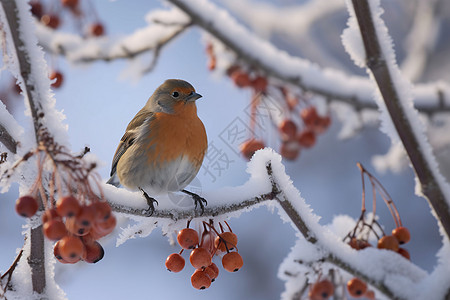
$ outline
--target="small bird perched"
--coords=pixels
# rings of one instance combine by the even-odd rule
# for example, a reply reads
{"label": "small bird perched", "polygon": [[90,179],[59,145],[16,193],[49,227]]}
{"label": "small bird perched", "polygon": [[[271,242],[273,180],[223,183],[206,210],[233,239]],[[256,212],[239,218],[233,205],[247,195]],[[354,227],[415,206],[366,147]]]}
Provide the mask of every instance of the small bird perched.
{"label": "small bird perched", "polygon": [[117,186],[121,184],[129,189],[142,191],[149,205],[149,209],[152,214],[156,200],[147,194],[155,195],[168,192],[181,191],[192,196],[196,207],[198,203],[203,211],[207,200],[184,189],[196,176],[202,164],[207,147],[207,138],[204,125],[197,115],[196,100],[202,97],[200,94],[196,93],[194,87],[186,81],[175,79],[169,79],[157,88],[145,105],[135,116],[128,125],[115,153],[112,163],[111,176],[107,183]]}

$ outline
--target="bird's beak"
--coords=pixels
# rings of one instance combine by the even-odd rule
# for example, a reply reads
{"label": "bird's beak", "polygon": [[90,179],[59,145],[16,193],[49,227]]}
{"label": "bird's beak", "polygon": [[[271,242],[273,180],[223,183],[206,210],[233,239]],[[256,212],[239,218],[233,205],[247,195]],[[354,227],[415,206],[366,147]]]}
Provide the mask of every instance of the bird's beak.
{"label": "bird's beak", "polygon": [[188,102],[192,102],[197,100],[198,99],[202,97],[203,96],[195,92],[193,92],[187,97],[186,101]]}

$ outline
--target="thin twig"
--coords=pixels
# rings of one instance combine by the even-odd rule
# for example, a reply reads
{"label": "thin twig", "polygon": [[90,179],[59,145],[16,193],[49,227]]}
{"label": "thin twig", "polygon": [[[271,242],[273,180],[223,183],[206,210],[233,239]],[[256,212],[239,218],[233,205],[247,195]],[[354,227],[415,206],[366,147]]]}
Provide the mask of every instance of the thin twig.
{"label": "thin twig", "polygon": [[353,5],[365,48],[366,54],[366,63],[367,67],[372,73],[374,77],[396,130],[410,159],[412,165],[421,185],[423,195],[424,195],[433,211],[438,221],[442,226],[448,239],[450,236],[450,211],[449,206],[439,182],[435,176],[438,174],[439,170],[432,170],[431,165],[424,153],[423,145],[419,142],[419,138],[412,128],[411,122],[402,104],[398,91],[394,82],[386,59],[382,51],[379,40],[372,17],[370,6],[367,0],[352,0]]}
{"label": "thin twig", "polygon": [[[230,32],[227,27],[215,21],[214,16],[223,14],[219,7],[214,7],[215,13],[208,15],[203,14],[198,10],[196,1],[174,0],[168,0],[189,16],[194,23],[209,33],[226,46],[230,50],[235,53],[237,57],[255,69],[262,71],[268,76],[281,80],[282,82],[289,83],[302,89],[322,96],[327,99],[331,99],[347,103],[352,106],[357,110],[366,109],[379,109],[371,98],[371,94],[363,95],[356,94],[350,89],[338,89],[332,88],[336,85],[316,84],[318,74],[325,80],[326,76],[335,76],[330,74],[338,73],[338,71],[328,72],[325,76],[325,71],[318,66],[313,73],[316,79],[308,78],[309,74],[294,73],[285,71],[276,64],[266,61],[260,55],[260,49],[266,46],[262,41],[260,45],[254,46],[250,43],[242,43],[242,39],[234,37]],[[426,101],[424,98],[419,101],[418,109],[422,112],[429,114],[438,111],[450,111],[450,105],[447,104],[442,107],[438,106],[439,100],[439,92],[438,89],[431,95],[432,100]],[[285,59],[286,53],[280,52],[280,60]],[[214,4],[208,2],[211,11]],[[240,31],[248,30],[241,26]],[[275,56],[272,61],[279,61]],[[435,103],[432,108],[428,103]],[[350,77],[346,82],[351,82]],[[357,78],[363,81],[367,79]],[[345,76],[343,73],[338,76]],[[236,21],[235,26],[239,26]],[[448,100],[444,103],[450,103]]]}
{"label": "thin twig", "polygon": [[1,123],[0,126],[0,143],[1,143],[11,152],[15,154],[16,154],[17,149],[17,143],[15,140]]}

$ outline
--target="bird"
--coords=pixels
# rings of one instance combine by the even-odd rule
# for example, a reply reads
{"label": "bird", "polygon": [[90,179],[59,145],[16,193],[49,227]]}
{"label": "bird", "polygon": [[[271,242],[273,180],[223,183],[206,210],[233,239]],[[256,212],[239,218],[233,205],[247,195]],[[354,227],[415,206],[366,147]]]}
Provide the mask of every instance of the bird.
{"label": "bird", "polygon": [[147,201],[151,215],[155,211],[154,203],[158,204],[157,200],[149,195],[158,195],[164,193],[180,191],[190,195],[194,201],[196,210],[198,204],[203,212],[207,201],[198,195],[184,189],[196,176],[200,169],[206,152],[208,143],[205,127],[197,114],[196,100],[202,97],[189,82],[179,79],[168,79],[156,89],[144,106],[129,123],[113,157],[110,178],[107,183],[117,186],[121,185],[131,190],[140,190]]}

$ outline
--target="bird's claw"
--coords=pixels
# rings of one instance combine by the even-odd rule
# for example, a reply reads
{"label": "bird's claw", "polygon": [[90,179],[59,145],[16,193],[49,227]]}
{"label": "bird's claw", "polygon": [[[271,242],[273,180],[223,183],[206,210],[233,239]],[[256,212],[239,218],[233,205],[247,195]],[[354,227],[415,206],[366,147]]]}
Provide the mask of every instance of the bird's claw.
{"label": "bird's claw", "polygon": [[204,212],[205,207],[207,204],[207,200],[199,195],[192,192],[185,190],[183,190],[181,191],[191,196],[194,202],[194,206],[196,210],[198,206],[199,206],[201,210],[201,214],[205,213]]}
{"label": "bird's claw", "polygon": [[156,205],[159,205],[158,201],[154,198],[149,196],[144,190],[140,188],[141,192],[142,190],[143,195],[145,198],[149,207],[145,210],[147,212],[146,215],[149,216],[153,215],[155,208],[154,203],[156,203]]}

